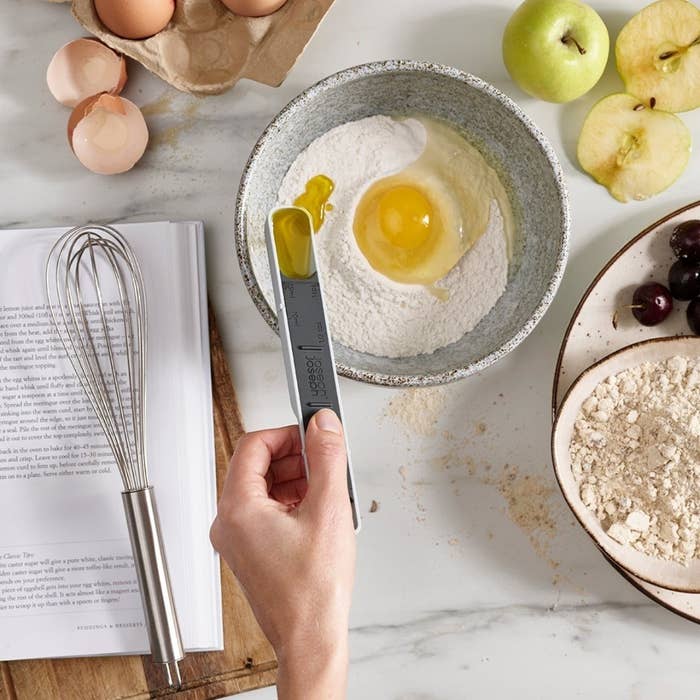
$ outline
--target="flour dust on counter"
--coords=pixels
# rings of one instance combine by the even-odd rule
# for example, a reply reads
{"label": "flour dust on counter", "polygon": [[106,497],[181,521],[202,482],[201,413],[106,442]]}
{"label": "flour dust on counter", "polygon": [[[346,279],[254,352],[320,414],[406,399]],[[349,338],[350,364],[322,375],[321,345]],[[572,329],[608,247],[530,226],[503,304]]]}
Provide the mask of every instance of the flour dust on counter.
{"label": "flour dust on counter", "polygon": [[442,516],[445,501],[436,509],[434,492],[439,492],[447,501],[461,502],[470,493],[483,488],[483,500],[491,503],[490,508],[515,526],[537,558],[548,566],[552,586],[564,585],[580,594],[583,590],[574,580],[572,572],[562,566],[561,535],[571,524],[548,465],[534,468],[520,465],[517,454],[509,455],[512,461],[495,462],[493,457],[503,439],[503,428],[497,418],[505,403],[502,393],[492,402],[493,410],[470,414],[474,406],[465,406],[456,385],[410,388],[396,391],[384,408],[382,420],[391,420],[401,431],[404,445],[408,438],[409,444],[398,472],[402,500],[413,513],[415,523],[424,529],[431,520],[441,522],[441,536],[436,538],[436,544],[444,543],[454,550],[461,550],[465,541],[476,534],[490,542],[494,537],[494,524],[487,517],[488,527],[477,518],[468,520],[469,526],[445,523]]}
{"label": "flour dust on counter", "polygon": [[[122,485],[110,448],[57,337],[45,302],[44,267],[49,248],[66,229],[0,230],[0,252],[7,268],[0,282],[0,658],[7,659],[147,652],[148,645],[137,579],[120,496]],[[185,647],[194,650],[220,648],[222,638],[218,561],[208,542],[208,527],[215,510],[215,481],[206,297],[203,260],[203,233],[200,223],[161,223],[117,225],[134,249],[143,269],[149,312],[147,374],[147,446],[152,482],[159,495],[160,520]]]}
{"label": "flour dust on counter", "polygon": [[389,402],[384,412],[384,416],[389,417],[402,426],[409,434],[430,437],[437,433],[439,421],[448,405],[448,388],[438,386],[436,387],[426,387],[402,389]]}

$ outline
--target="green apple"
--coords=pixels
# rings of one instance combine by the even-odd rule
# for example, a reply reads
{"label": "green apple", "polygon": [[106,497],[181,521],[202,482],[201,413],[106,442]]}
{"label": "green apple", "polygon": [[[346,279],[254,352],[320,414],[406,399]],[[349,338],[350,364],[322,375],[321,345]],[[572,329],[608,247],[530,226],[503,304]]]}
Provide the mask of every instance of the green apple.
{"label": "green apple", "polygon": [[526,92],[536,97],[553,102],[566,102],[576,99],[590,90],[599,81],[607,62],[610,42],[606,26],[600,17],[592,8],[577,0],[525,0],[514,13],[506,26],[503,37],[503,56],[506,67],[514,81]]}

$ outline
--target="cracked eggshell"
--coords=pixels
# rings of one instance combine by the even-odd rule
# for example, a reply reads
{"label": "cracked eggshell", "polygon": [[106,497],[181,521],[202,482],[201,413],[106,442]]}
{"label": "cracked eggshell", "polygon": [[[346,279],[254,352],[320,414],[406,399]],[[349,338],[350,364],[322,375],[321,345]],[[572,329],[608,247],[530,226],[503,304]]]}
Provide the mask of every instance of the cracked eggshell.
{"label": "cracked eggshell", "polygon": [[132,102],[124,98],[103,93],[88,98],[75,107],[68,121],[68,139],[73,152],[81,163],[92,172],[109,175],[128,171],[136,164],[143,154],[147,145],[149,136],[144,117],[139,108]]}
{"label": "cracked eggshell", "polygon": [[65,106],[74,107],[88,97],[104,92],[117,95],[122,91],[127,79],[126,62],[123,56],[95,39],[82,38],[70,42],[61,47],[54,55],[47,68],[46,79],[49,90],[56,100]]}

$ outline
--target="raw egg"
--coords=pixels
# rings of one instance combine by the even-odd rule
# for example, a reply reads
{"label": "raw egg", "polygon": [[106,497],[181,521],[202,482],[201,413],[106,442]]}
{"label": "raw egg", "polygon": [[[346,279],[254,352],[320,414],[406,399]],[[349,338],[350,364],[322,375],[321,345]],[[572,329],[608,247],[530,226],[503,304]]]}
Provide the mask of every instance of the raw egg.
{"label": "raw egg", "polygon": [[[375,181],[362,194],[354,214],[353,231],[358,247],[374,270],[399,283],[424,285],[441,294],[433,285],[447,275],[486,230],[490,215],[491,202],[496,199],[502,212],[510,212],[508,198],[498,176],[485,160],[480,152],[451,127],[436,120],[419,117],[426,130],[426,147],[420,157],[400,172]],[[508,241],[512,234],[512,224],[508,215],[504,214]]]}
{"label": "raw egg", "polygon": [[360,201],[355,213],[354,232],[359,248],[374,269],[397,282],[412,284],[430,285],[445,276],[466,251],[461,215],[458,205],[440,185],[426,183],[425,173],[412,174],[405,171],[400,174],[382,179],[370,187]]}
{"label": "raw egg", "polygon": [[238,15],[252,17],[257,17],[269,15],[276,11],[284,5],[287,0],[222,0],[222,3],[230,10]]}
{"label": "raw egg", "polygon": [[96,40],[84,38],[68,42],[55,53],[48,67],[46,77],[48,87],[55,99],[64,105],[74,107],[86,98],[99,93],[120,94],[127,80],[126,63],[124,57],[118,54],[108,47]]}
{"label": "raw egg", "polygon": [[127,99],[103,93],[86,99],[74,108],[68,123],[68,140],[78,160],[91,171],[100,174],[117,174],[130,170],[144,153],[148,140],[148,131],[143,115],[137,106]]}
{"label": "raw egg", "polygon": [[175,0],[94,0],[95,9],[100,20],[113,34],[128,39],[143,39],[155,35],[167,26],[173,15],[175,8]]}

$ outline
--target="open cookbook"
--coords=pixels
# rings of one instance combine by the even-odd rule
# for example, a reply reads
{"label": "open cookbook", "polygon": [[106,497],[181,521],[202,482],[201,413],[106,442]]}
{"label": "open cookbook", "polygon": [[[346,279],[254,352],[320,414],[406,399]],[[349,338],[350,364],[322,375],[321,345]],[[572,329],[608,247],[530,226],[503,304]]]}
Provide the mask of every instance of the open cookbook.
{"label": "open cookbook", "polygon": [[[45,262],[50,249],[66,228],[0,231],[0,257],[4,263],[0,281],[0,660],[44,657],[147,653],[149,645],[121,497],[122,484],[104,435],[55,336],[45,297]],[[215,513],[216,491],[203,230],[200,222],[116,224],[133,248],[143,271],[148,306],[147,406],[147,444],[149,477],[158,495],[158,506],[173,592],[186,650],[222,649],[222,617],[218,559],[209,542],[208,530]]]}

